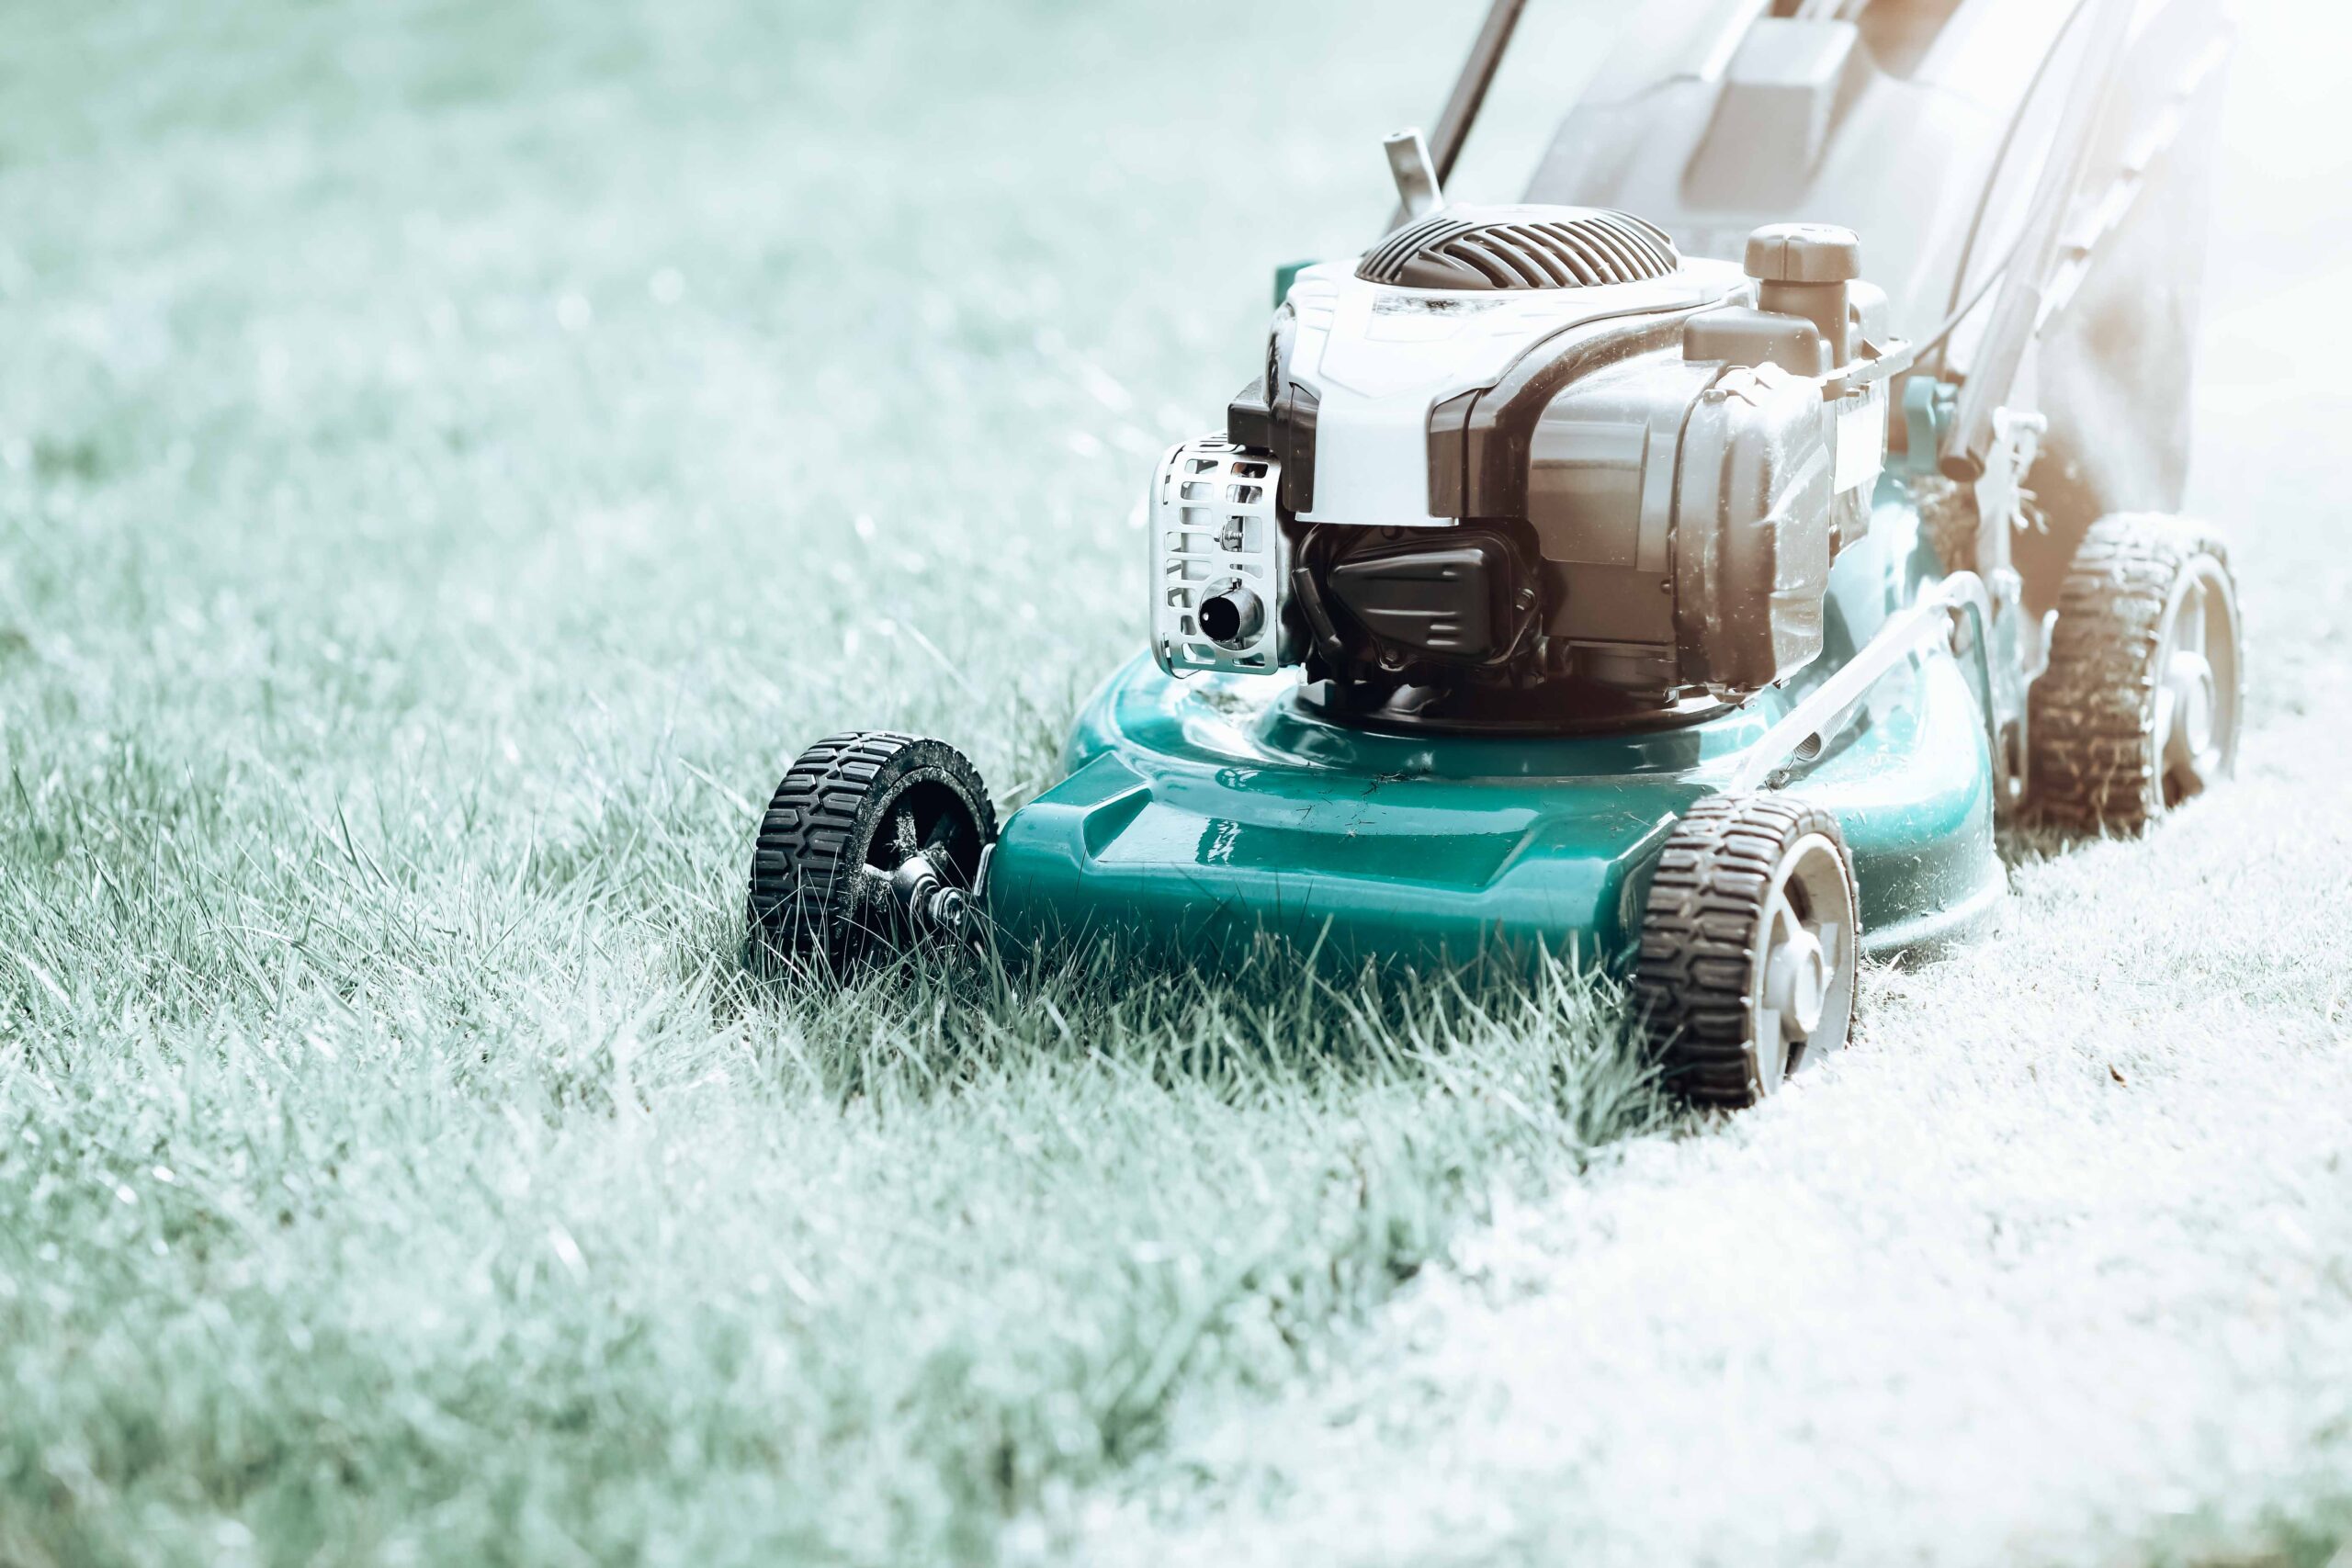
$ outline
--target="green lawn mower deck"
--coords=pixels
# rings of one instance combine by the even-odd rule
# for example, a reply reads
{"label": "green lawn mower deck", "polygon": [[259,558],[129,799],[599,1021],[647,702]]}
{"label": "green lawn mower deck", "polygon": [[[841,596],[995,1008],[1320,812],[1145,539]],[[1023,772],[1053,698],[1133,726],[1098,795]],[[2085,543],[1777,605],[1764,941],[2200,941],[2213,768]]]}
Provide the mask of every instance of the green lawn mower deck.
{"label": "green lawn mower deck", "polygon": [[[1861,951],[1872,954],[1953,934],[1991,908],[2006,884],[1995,849],[1993,774],[1973,678],[1940,636],[1911,650],[1826,744],[1778,728],[1821,682],[1799,683],[1675,727],[1545,739],[1400,734],[1337,722],[1316,713],[1289,676],[1166,675],[1142,657],[1115,673],[1086,705],[1067,747],[1068,778],[1008,820],[990,858],[984,903],[998,929],[1023,942],[1057,942],[1091,930],[1147,934],[1179,957],[1228,953],[1263,931],[1342,957],[1463,963],[1509,949],[1578,955],[1630,972],[1652,866],[1690,807],[1763,771],[1835,815],[1861,886]],[[1864,643],[1917,595],[1900,504],[1883,508],[1871,549],[1841,559],[1833,592],[1840,640]]]}

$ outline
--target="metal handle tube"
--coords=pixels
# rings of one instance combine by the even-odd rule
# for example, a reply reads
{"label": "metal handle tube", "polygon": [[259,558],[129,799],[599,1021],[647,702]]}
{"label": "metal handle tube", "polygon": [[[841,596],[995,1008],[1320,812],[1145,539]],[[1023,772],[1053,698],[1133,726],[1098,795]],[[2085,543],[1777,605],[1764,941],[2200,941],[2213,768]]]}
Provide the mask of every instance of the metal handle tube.
{"label": "metal handle tube", "polygon": [[1983,581],[1973,571],[1949,573],[1925,598],[1890,618],[1857,654],[1797,702],[1752,745],[1745,750],[1722,786],[1726,793],[1764,788],[1809,739],[1825,742],[1837,731],[1845,715],[1889,671],[1924,647],[1951,639],[1954,612],[1967,613],[1972,618],[1978,679],[1978,695],[1996,766],[1999,758],[1998,731],[1992,716],[1989,668],[1986,663],[1985,640],[1991,626],[1990,601]]}
{"label": "metal handle tube", "polygon": [[1945,477],[1972,483],[1985,474],[1995,437],[1994,413],[2007,397],[2041,321],[2047,288],[2056,263],[2069,209],[2081,182],[2092,141],[2121,69],[2135,0],[2091,0],[2095,6],[2085,51],[2014,257],[2004,275],[1987,330],[1959,393],[1954,416],[1939,457]]}
{"label": "metal handle tube", "polygon": [[[1430,138],[1429,148],[1437,181],[1441,187],[1449,179],[1523,11],[1526,0],[1494,0]],[[1401,204],[1390,222],[1391,231],[1406,222],[1408,216]]]}
{"label": "metal handle tube", "polygon": [[1440,183],[1449,178],[1524,8],[1525,0],[1494,0],[1434,130],[1431,145],[1432,159]]}

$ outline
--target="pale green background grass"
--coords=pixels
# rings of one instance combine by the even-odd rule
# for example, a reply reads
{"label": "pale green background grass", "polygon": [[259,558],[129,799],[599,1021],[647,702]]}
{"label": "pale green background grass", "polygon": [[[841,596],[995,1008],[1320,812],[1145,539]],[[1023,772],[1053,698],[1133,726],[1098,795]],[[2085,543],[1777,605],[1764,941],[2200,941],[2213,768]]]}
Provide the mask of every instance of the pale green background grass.
{"label": "pale green background grass", "polygon": [[[1228,989],[1076,970],[1002,983],[923,973],[841,997],[745,987],[735,943],[752,805],[798,745],[847,723],[931,730],[968,749],[1008,805],[1041,786],[1077,696],[1138,637],[1140,483],[1162,442],[1208,426],[1254,356],[1272,265],[1356,244],[1386,203],[1377,134],[1430,112],[1473,19],[1469,6],[959,6],[121,4],[20,6],[0,29],[0,1562],[915,1561],[1159,1548],[1122,1489],[1240,1485],[1192,1432],[1272,1425],[1350,1357],[1354,1328],[1508,1194],[1536,1202],[1662,1113],[1618,1058],[1607,1002],[1562,987],[1477,1006],[1448,992],[1335,997],[1262,974]],[[2234,908],[2295,900],[2301,924],[2244,930],[2209,985],[2254,987],[2254,1093],[2341,1044],[2343,946],[2327,893],[2346,884],[2340,754],[2296,740],[2345,689],[2346,581],[2317,432],[2342,428],[2343,397],[2280,345],[2279,310],[2329,304],[2293,259],[2346,238],[2260,142],[2238,162],[2292,240],[2233,264],[2214,511],[2264,533],[2246,567],[2266,667],[2264,794],[2213,802],[2187,865],[2156,841],[2028,869],[2022,931],[2098,918],[2084,879],[2170,914],[2156,952],[2196,953],[2197,886],[2256,834],[2301,869],[2257,874]],[[2019,937],[1985,970],[1880,977],[1858,1063],[1725,1137],[1637,1145],[1729,1159],[1778,1127],[1871,1147],[1884,1080],[1941,1094],[1950,1060],[1894,1054],[2036,963],[2060,1001],[2003,1025],[2026,1043],[2096,1025],[2100,971]],[[1498,1495],[1462,1546],[1554,1555],[1604,1536],[1555,1480]],[[2345,1494],[2280,1483],[2216,1528],[2240,1545],[2291,1525],[2311,1551]],[[1664,1356],[1627,1410],[1627,1453],[1660,1453],[1633,1417],[1707,1375]],[[1363,1510],[1304,1441],[1279,1492]],[[1417,1476],[1365,1461],[1392,1506],[1421,1518]],[[2154,1513],[2055,1546],[2149,1539]],[[2032,1082],[2007,1071],[1976,1086],[2014,1111]],[[2295,1308],[2322,1329],[2346,1314],[2341,1287]],[[1929,1454],[1947,1433],[1894,1424],[1892,1440]]]}

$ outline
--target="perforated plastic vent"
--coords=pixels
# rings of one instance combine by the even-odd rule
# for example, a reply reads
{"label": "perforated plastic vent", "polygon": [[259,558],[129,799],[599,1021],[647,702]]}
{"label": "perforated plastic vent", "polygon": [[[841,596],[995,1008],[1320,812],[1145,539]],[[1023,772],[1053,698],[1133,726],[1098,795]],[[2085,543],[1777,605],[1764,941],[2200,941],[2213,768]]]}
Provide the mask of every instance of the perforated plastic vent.
{"label": "perforated plastic vent", "polygon": [[1680,255],[1666,233],[1636,217],[1611,210],[1560,206],[1525,205],[1507,207],[1448,207],[1392,234],[1363,258],[1356,276],[1373,283],[1449,290],[1492,290],[1575,288],[1642,281],[1669,275],[1680,266]]}

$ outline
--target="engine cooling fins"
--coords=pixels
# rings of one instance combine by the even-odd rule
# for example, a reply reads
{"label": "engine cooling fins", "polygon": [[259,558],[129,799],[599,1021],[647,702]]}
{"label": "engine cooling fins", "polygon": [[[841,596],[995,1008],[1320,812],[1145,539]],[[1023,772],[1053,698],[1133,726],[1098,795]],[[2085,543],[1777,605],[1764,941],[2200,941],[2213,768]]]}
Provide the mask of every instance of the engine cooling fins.
{"label": "engine cooling fins", "polygon": [[1394,232],[1364,257],[1355,275],[1367,282],[1409,288],[1472,291],[1565,288],[1638,282],[1665,276],[1679,269],[1681,258],[1668,235],[1643,220],[1614,210],[1546,205],[1448,207]]}

